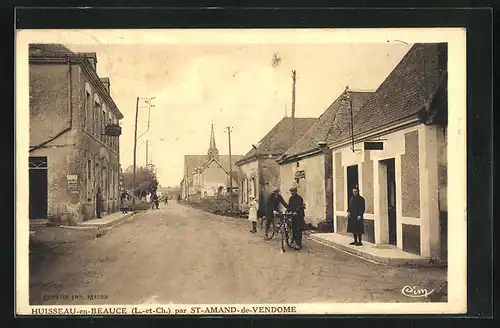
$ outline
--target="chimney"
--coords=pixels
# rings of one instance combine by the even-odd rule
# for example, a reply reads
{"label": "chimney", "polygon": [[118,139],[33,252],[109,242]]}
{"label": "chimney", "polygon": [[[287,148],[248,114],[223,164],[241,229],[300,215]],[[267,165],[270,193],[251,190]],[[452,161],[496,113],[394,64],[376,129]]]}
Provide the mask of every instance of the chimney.
{"label": "chimney", "polygon": [[91,52],[93,53],[78,53],[83,56],[88,60],[95,71],[96,71],[97,57],[95,52]]}
{"label": "chimney", "polygon": [[295,97],[296,79],[296,72],[294,69],[292,72],[293,85],[292,94],[292,105],[291,114],[291,118],[295,118]]}
{"label": "chimney", "polygon": [[100,78],[101,81],[105,87],[109,95],[110,91],[110,79],[107,77],[103,78]]}

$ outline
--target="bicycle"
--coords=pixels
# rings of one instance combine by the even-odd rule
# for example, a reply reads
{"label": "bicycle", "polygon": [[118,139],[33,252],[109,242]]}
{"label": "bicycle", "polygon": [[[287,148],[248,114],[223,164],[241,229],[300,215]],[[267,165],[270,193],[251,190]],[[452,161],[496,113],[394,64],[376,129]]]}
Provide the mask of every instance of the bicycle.
{"label": "bicycle", "polygon": [[[296,214],[296,213],[288,211],[282,212],[274,212],[274,216],[273,221],[267,235],[263,236],[265,240],[269,240],[273,238],[274,234],[279,232],[281,235],[281,242],[282,252],[285,252],[287,247],[292,247],[291,245],[293,237],[292,232],[292,216]],[[277,218],[279,219],[278,225],[274,224]]]}

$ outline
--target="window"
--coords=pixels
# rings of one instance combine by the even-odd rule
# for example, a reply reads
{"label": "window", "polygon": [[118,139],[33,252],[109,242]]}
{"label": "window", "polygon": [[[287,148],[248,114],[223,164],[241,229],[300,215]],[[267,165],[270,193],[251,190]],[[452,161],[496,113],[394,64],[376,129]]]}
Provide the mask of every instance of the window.
{"label": "window", "polygon": [[249,197],[255,196],[254,195],[254,188],[253,190],[254,184],[254,180],[253,178],[249,180]]}
{"label": "window", "polygon": [[107,123],[106,113],[103,109],[102,114],[102,119],[101,123],[102,131],[100,135],[102,141],[106,144],[107,144],[107,136],[104,135],[104,131],[106,123]]}
{"label": "window", "polygon": [[253,192],[252,196],[255,197],[256,197],[256,188],[257,190],[256,186],[256,182],[255,178],[253,179],[252,180],[252,186]]}
{"label": "window", "polygon": [[92,162],[91,160],[87,160],[86,170],[87,172],[85,188],[86,190],[86,198],[87,200],[92,197],[90,196],[91,190],[92,172]]}
{"label": "window", "polygon": [[100,110],[100,104],[97,102],[95,102],[94,105],[94,128],[93,133],[98,139],[101,133],[100,122],[100,114],[99,116]]}
{"label": "window", "polygon": [[82,128],[84,129],[88,129],[87,122],[89,118],[89,107],[91,103],[90,96],[90,95],[86,90],[85,95],[85,99],[82,117]]}
{"label": "window", "polygon": [[347,167],[347,190],[348,200],[352,197],[353,193],[352,190],[355,186],[359,188],[358,181],[358,165],[353,165],[355,166],[351,166]]}

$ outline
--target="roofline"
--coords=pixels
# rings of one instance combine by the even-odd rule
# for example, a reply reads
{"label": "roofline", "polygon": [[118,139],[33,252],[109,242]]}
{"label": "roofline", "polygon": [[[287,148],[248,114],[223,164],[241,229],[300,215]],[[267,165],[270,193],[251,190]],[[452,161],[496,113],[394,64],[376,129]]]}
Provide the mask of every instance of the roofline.
{"label": "roofline", "polygon": [[[448,71],[446,68],[442,73],[440,77],[439,85],[431,96],[426,101],[420,110],[412,114],[406,116],[397,120],[381,126],[366,131],[354,136],[354,140],[362,141],[367,138],[373,137],[374,135],[378,135],[382,133],[388,133],[384,131],[393,131],[399,127],[406,127],[406,125],[411,126],[421,124],[425,124],[422,119],[422,112],[426,112],[426,106],[428,101],[432,102],[435,98],[437,94],[439,89],[446,80]],[[336,149],[352,142],[347,136],[346,138],[330,144],[327,146],[331,149]],[[360,134],[363,137],[359,137]]]}
{"label": "roofline", "polygon": [[77,54],[49,54],[47,57],[47,54],[42,55],[30,54],[29,57],[29,63],[75,63],[83,67],[89,77],[94,83],[97,88],[100,92],[102,97],[103,97],[119,120],[124,118],[124,116],[118,108],[116,104],[104,85],[100,78],[94,69],[85,57]]}
{"label": "roofline", "polygon": [[284,158],[277,161],[280,164],[286,164],[288,163],[297,161],[301,159],[310,157],[323,153],[323,150],[320,148],[316,148],[310,150],[285,157]]}
{"label": "roofline", "polygon": [[282,155],[284,153],[276,153],[272,154],[260,154],[254,155],[248,158],[243,159],[236,162],[235,163],[236,166],[240,166],[248,163],[252,161],[258,160],[264,158],[266,159],[274,157],[278,157]]}
{"label": "roofline", "polygon": [[[384,126],[385,127],[379,127],[377,128],[354,137],[354,142],[358,143],[363,141],[380,135],[384,135],[392,132],[416,125],[423,124],[416,113]],[[345,138],[340,141],[328,145],[328,149],[337,150],[351,144],[350,138]],[[401,123],[395,123],[399,121]]]}

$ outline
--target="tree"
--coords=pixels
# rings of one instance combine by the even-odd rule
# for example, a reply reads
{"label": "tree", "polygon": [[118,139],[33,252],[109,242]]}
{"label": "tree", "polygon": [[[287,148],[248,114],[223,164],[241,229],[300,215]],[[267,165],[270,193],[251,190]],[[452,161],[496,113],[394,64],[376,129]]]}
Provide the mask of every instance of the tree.
{"label": "tree", "polygon": [[[149,169],[144,167],[138,167],[136,170],[136,186],[135,195],[139,197],[144,197],[148,193],[155,192],[158,187],[158,181],[155,173]],[[133,171],[123,173],[123,187],[132,190],[133,188]]]}

